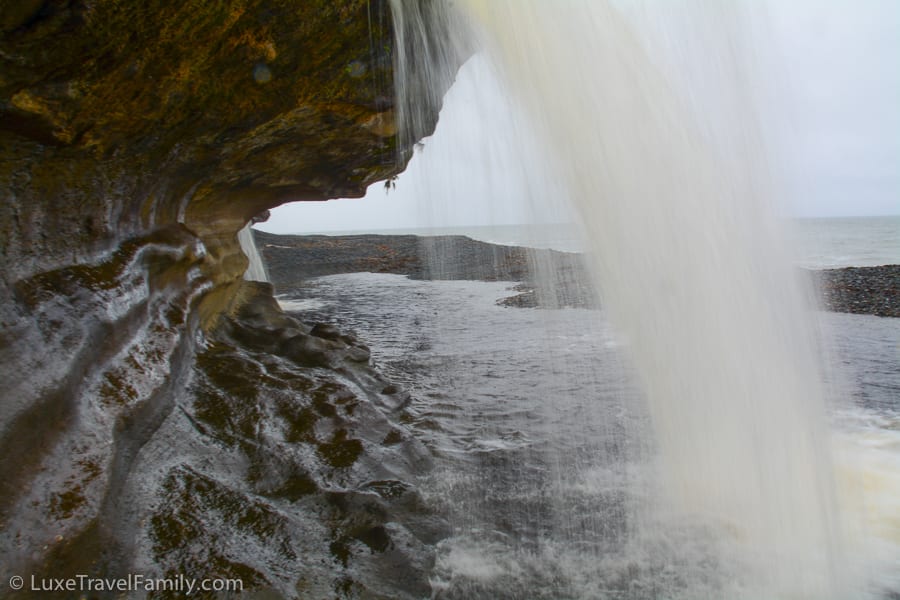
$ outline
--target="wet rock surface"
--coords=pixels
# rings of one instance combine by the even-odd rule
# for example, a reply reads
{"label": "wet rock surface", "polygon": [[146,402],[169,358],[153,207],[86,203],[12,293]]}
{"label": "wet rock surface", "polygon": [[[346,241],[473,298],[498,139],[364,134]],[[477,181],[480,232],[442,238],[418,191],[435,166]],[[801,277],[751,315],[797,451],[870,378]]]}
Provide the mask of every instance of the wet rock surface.
{"label": "wet rock surface", "polygon": [[[4,565],[14,572],[34,573],[36,577],[117,577],[136,572],[147,576],[240,579],[245,589],[283,598],[418,598],[427,596],[435,543],[447,534],[446,524],[422,501],[413,483],[431,467],[431,455],[403,425],[408,395],[368,364],[368,349],[353,336],[325,323],[303,323],[278,311],[268,284],[245,281],[240,292],[241,304],[211,332],[185,338],[186,308],[165,294],[149,301],[154,310],[166,310],[167,326],[155,325],[153,336],[102,351],[126,354],[85,385],[86,404],[68,402],[51,439],[59,449],[47,458],[29,450],[27,434],[36,432],[32,420],[13,424],[18,453],[4,455],[8,473],[12,458],[22,462],[18,478],[5,481],[3,533]],[[152,392],[139,388],[142,373],[170,360],[177,369]],[[182,598],[178,592],[150,593],[151,598]],[[3,589],[3,597],[30,597],[28,590],[19,595]],[[26,488],[27,470],[41,471]],[[101,439],[108,426],[113,432],[112,444]],[[174,256],[171,268],[184,268]]]}
{"label": "wet rock surface", "polygon": [[[235,236],[247,222],[282,202],[361,196],[368,185],[403,171],[415,140],[398,139],[393,77],[394,27],[388,2],[377,0],[134,3],[100,0],[89,2],[0,2],[0,370],[0,564],[5,572],[60,577],[78,573],[109,577],[138,572],[148,576],[242,577],[247,588],[281,597],[422,597],[428,552],[419,548],[434,529],[409,482],[428,462],[399,423],[404,395],[380,393],[389,383],[369,366],[368,348],[345,333],[302,323],[281,314],[266,288],[255,288],[241,280],[247,263]],[[421,136],[434,129],[438,107],[423,116]],[[0,597],[12,595],[3,582]]]}
{"label": "wet rock surface", "polygon": [[254,589],[270,589],[280,597],[324,598],[329,597],[399,598],[427,596],[434,541],[446,534],[444,523],[425,506],[410,482],[432,463],[427,450],[400,425],[402,408],[383,390],[392,385],[370,366],[349,355],[360,344],[336,338],[314,349],[315,361],[291,341],[325,340],[309,334],[321,324],[305,324],[283,315],[280,332],[288,338],[280,343],[260,333],[254,338],[234,339],[256,326],[256,300],[268,311],[272,290],[265,284],[248,283],[251,297],[198,352],[194,372],[168,432],[162,431],[152,442],[160,452],[168,438],[190,443],[193,452],[170,465],[171,456],[142,466],[141,472],[156,473],[159,478],[152,501],[144,501],[150,525],[138,550],[139,562],[159,566],[166,574],[215,572],[217,577],[238,577]]}
{"label": "wet rock surface", "polygon": [[585,273],[582,256],[574,253],[492,244],[461,236],[369,235],[337,236],[302,236],[276,235],[254,230],[254,236],[267,265],[271,279],[282,292],[303,285],[304,281],[319,276],[359,272],[388,273],[406,275],[414,279],[453,280],[510,281],[524,282],[514,289],[519,293],[500,301],[501,305],[517,307],[595,307],[594,292]]}
{"label": "wet rock surface", "polygon": [[[448,279],[522,282],[513,289],[519,293],[499,301],[504,306],[523,308],[596,307],[595,294],[588,281],[582,257],[577,254],[491,244],[460,236],[423,237],[411,235],[290,236],[255,231],[256,240],[267,262],[273,280],[282,291],[301,285],[309,278],[326,275],[359,272],[403,274],[415,279]],[[813,280],[824,308],[831,311],[900,318],[900,264],[805,271]]]}
{"label": "wet rock surface", "polygon": [[836,312],[867,314],[885,317],[900,318],[900,264],[868,267],[851,267],[818,271],[813,271],[812,275],[820,291],[822,300],[827,309]]}

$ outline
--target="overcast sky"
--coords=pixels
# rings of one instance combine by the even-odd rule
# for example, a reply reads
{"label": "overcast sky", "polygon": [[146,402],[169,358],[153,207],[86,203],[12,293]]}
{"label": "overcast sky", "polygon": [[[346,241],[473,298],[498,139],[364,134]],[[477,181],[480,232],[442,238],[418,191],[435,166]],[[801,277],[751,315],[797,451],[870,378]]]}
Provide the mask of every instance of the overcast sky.
{"label": "overcast sky", "polygon": [[900,214],[900,3],[896,0],[794,0],[779,2],[773,1],[769,12],[787,77],[786,102],[794,128],[785,135],[789,171],[795,174],[796,210],[803,215],[825,215]]}
{"label": "overcast sky", "polygon": [[[753,13],[746,23],[756,71],[752,76],[764,129],[786,198],[784,212],[798,216],[835,216],[900,214],[900,0],[770,0],[744,3]],[[543,156],[528,130],[527,120],[512,106],[486,61],[477,59],[465,65],[447,96],[436,134],[427,140],[391,191],[385,192],[383,183],[372,186],[365,198],[290,204],[274,209],[272,219],[258,228],[279,233],[420,228],[532,222],[562,222],[570,219],[559,183],[552,177],[552,157]],[[647,39],[648,53],[664,62],[679,54],[702,61],[703,46],[685,41],[697,38],[695,27],[715,26],[714,20],[685,20],[684,13],[652,0],[621,2],[642,38]]]}

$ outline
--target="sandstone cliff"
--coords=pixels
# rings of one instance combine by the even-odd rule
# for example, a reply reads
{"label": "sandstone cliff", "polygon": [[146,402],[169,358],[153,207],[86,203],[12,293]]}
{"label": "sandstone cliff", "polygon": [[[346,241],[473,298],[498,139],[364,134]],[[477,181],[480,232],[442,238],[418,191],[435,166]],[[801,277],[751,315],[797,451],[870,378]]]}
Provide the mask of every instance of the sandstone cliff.
{"label": "sandstone cliff", "polygon": [[[396,474],[427,458],[389,418],[402,404],[402,396],[368,366],[365,346],[350,336],[281,316],[266,286],[241,281],[246,264],[235,234],[253,215],[284,202],[362,196],[367,185],[403,170],[414,139],[398,141],[393,80],[393,19],[386,0],[125,2],[120,0],[2,0],[0,4],[0,261],[0,376],[0,559],[5,571],[62,576],[75,573],[118,574],[137,570],[159,575],[190,571],[198,576],[242,576],[247,584],[285,596],[386,595],[423,591],[421,576],[384,583],[362,557],[396,567],[417,559],[394,549],[394,540],[430,536],[389,515],[388,499],[406,497]],[[437,106],[429,105],[422,134],[435,123]]]}

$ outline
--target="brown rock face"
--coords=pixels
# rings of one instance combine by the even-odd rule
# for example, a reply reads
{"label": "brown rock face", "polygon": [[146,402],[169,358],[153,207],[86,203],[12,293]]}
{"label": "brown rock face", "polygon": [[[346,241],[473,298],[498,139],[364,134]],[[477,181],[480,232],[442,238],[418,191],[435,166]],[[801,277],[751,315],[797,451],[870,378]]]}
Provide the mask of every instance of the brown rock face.
{"label": "brown rock face", "polygon": [[[342,570],[353,569],[351,536],[338,524],[355,518],[340,507],[358,502],[324,495],[335,480],[344,489],[374,477],[378,442],[392,427],[375,408],[344,413],[348,397],[329,390],[380,380],[367,369],[365,348],[309,335],[303,324],[279,318],[276,306],[261,323],[239,326],[248,302],[266,303],[267,289],[249,289],[240,278],[247,264],[235,235],[257,213],[288,201],[361,196],[369,184],[401,172],[410,155],[409,142],[398,143],[392,61],[394,40],[388,0],[238,0],[234,1],[0,0],[0,397],[0,565],[55,576],[81,572],[120,573],[137,564],[155,573],[174,573],[199,561],[197,543],[218,557],[208,563],[291,597],[365,588],[352,577],[317,566],[319,581],[285,574],[314,534],[297,535],[296,524],[283,514],[284,504],[304,497],[332,521],[316,523],[324,544],[340,548]],[[326,362],[331,374],[304,375],[302,362],[260,358],[230,334],[250,328],[260,337],[287,327],[304,357],[320,346],[338,353]],[[234,522],[260,547],[251,559],[223,541],[228,524],[212,535],[216,519]],[[274,425],[259,425],[280,411],[301,436],[273,435]],[[267,559],[267,536],[257,529],[275,530],[284,555]],[[295,461],[281,445],[287,440],[315,448]],[[251,411],[253,426],[238,432],[239,411]],[[276,483],[294,491],[280,495],[265,491]],[[263,378],[262,392],[241,378]],[[221,356],[233,362],[236,369],[219,367]]]}
{"label": "brown rock face", "polygon": [[3,199],[0,237],[6,265],[5,283],[47,268],[92,259],[124,238],[173,223],[181,223],[205,241],[217,279],[234,275],[242,266],[234,256],[233,232],[262,210],[292,200],[318,200],[362,195],[367,185],[403,169],[393,118],[392,37],[390,14],[384,1],[304,2],[107,2],[5,2],[16,9],[4,12],[0,88]]}

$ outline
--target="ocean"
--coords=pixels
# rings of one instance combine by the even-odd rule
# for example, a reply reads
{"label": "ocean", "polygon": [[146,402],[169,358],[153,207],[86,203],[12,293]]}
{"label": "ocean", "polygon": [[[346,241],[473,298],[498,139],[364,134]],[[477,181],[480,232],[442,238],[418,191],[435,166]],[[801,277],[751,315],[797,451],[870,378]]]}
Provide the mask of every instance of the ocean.
{"label": "ocean", "polygon": [[863,217],[799,219],[793,221],[794,245],[797,251],[796,262],[801,266],[812,268],[835,268],[853,266],[873,266],[889,264],[900,264],[900,216]]}
{"label": "ocean", "polygon": [[[784,225],[795,254],[795,263],[799,266],[814,269],[837,268],[851,266],[873,266],[889,264],[900,264],[900,216],[870,216],[866,217],[808,218],[788,220]],[[502,245],[519,245],[537,248],[546,248],[569,252],[585,251],[580,239],[578,226],[570,223],[495,225],[463,227],[428,227],[397,229],[309,232],[309,234],[334,235],[372,234],[399,235],[404,234],[423,235],[463,235],[479,240]]]}
{"label": "ocean", "polygon": [[[329,321],[354,332],[371,347],[373,361],[389,378],[407,388],[413,399],[405,419],[408,427],[432,452],[436,465],[417,482],[428,506],[449,520],[453,534],[436,545],[437,559],[430,577],[434,598],[753,598],[753,556],[742,554],[742,533],[723,523],[660,517],[654,509],[662,490],[652,421],[628,357],[628,342],[616,333],[603,310],[504,308],[496,300],[515,294],[510,282],[418,281],[395,275],[360,273],[321,277],[279,299],[284,307],[311,321]],[[821,363],[829,397],[838,506],[846,518],[841,536],[855,575],[869,583],[854,598],[891,598],[900,593],[900,378],[900,319],[819,312],[815,317],[824,352]],[[815,268],[900,263],[900,218],[802,220],[797,226],[798,265]],[[577,250],[563,225],[547,229],[508,227],[433,231],[429,233],[463,233],[487,241]]]}

